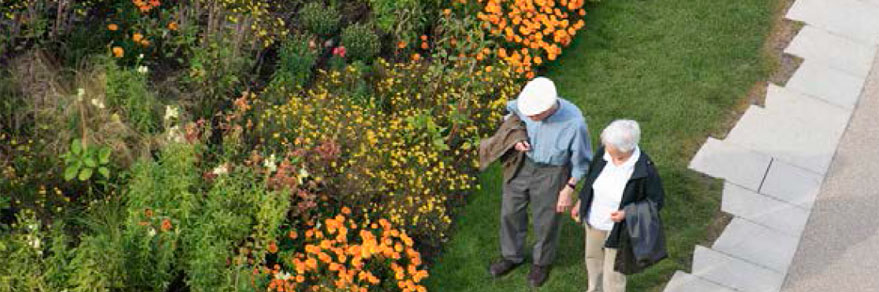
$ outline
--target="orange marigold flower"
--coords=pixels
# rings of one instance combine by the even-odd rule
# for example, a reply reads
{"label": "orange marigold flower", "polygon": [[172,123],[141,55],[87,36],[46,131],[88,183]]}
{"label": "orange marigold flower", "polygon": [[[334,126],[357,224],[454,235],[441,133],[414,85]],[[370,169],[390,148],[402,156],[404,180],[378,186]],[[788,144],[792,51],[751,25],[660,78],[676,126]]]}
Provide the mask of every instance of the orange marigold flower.
{"label": "orange marigold flower", "polygon": [[419,38],[423,41],[425,41],[429,38],[425,35],[423,35]]}
{"label": "orange marigold flower", "polygon": [[274,241],[270,242],[267,249],[270,253],[274,254],[278,252],[278,247]]}
{"label": "orange marigold flower", "polygon": [[420,54],[416,53],[415,52],[412,56],[412,60],[415,61],[419,61],[421,58]]}
{"label": "orange marigold flower", "polygon": [[444,9],[443,12],[444,15],[449,16],[451,14],[451,10],[449,9]]}
{"label": "orange marigold flower", "polygon": [[347,207],[343,207],[341,210],[342,213],[346,215],[350,215],[351,213],[351,209]]}
{"label": "orange marigold flower", "polygon": [[535,76],[534,72],[528,72],[526,75],[527,78],[529,79],[533,79]]}
{"label": "orange marigold flower", "polygon": [[132,40],[135,42],[139,42],[143,39],[143,35],[139,33],[134,33],[132,37]]}
{"label": "orange marigold flower", "polygon": [[163,220],[161,224],[161,230],[164,231],[169,231],[172,227],[171,221],[167,218]]}
{"label": "orange marigold flower", "polygon": [[171,31],[176,31],[178,29],[178,25],[177,23],[172,21],[168,23],[168,29],[173,30]]}
{"label": "orange marigold flower", "polygon": [[113,55],[117,58],[122,58],[124,55],[124,49],[120,47],[116,46],[117,47],[113,47],[112,50]]}
{"label": "orange marigold flower", "polygon": [[397,47],[400,49],[402,49],[406,47],[408,43],[401,41],[399,43],[398,41]]}
{"label": "orange marigold flower", "polygon": [[295,230],[291,230],[288,234],[288,237],[292,239],[294,239],[298,238],[298,234]]}
{"label": "orange marigold flower", "polygon": [[119,25],[115,24],[112,23],[108,25],[108,30],[112,31],[116,31],[118,30],[118,26]]}
{"label": "orange marigold flower", "polygon": [[145,209],[144,213],[147,218],[151,217],[153,215],[153,211],[151,209],[147,208],[148,209]]}
{"label": "orange marigold flower", "polygon": [[147,47],[151,44],[151,42],[145,39],[140,42],[140,43],[142,46]]}
{"label": "orange marigold flower", "polygon": [[487,66],[486,68],[485,66],[485,71],[488,72],[492,72],[493,68],[492,66]]}
{"label": "orange marigold flower", "polygon": [[427,48],[428,50],[429,46],[427,42],[422,42],[421,44],[421,48],[426,50]]}

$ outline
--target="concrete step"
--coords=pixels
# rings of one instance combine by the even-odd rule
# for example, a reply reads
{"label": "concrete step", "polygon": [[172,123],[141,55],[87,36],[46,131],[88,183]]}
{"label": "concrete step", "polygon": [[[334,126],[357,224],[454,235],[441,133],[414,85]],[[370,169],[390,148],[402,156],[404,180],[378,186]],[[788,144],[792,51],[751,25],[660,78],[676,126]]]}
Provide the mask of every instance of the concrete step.
{"label": "concrete step", "polygon": [[[852,112],[818,99],[795,92],[785,88],[770,84],[767,89],[766,108],[751,106],[730,132],[725,141],[761,153],[822,175],[827,171],[841,136]],[[741,185],[750,188],[749,185]]]}
{"label": "concrete step", "polygon": [[693,275],[706,280],[741,291],[748,292],[779,292],[784,279],[784,274],[771,270],[702,246],[696,246],[693,262]]}
{"label": "concrete step", "polygon": [[668,282],[663,291],[666,292],[736,292],[733,289],[705,280],[682,271],[676,271],[672,279]]}
{"label": "concrete step", "polygon": [[722,211],[748,220],[757,224],[762,225],[794,237],[799,237],[803,230],[808,219],[809,212],[803,208],[769,197],[730,183],[726,183],[724,187],[721,207]]}
{"label": "concrete step", "polygon": [[728,224],[719,238],[713,244],[712,249],[749,262],[757,264],[783,274],[787,271],[798,246],[798,237],[790,236],[764,226],[736,217]]}

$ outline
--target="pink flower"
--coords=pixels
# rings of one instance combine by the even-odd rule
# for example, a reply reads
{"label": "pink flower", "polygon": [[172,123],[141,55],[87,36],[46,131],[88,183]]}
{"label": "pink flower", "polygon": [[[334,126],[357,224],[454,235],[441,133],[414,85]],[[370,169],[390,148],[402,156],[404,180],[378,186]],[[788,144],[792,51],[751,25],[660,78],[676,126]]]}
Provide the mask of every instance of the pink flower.
{"label": "pink flower", "polygon": [[334,54],[332,55],[337,55],[343,58],[345,57],[346,51],[345,47],[344,46],[340,46],[335,48],[334,48],[332,53]]}

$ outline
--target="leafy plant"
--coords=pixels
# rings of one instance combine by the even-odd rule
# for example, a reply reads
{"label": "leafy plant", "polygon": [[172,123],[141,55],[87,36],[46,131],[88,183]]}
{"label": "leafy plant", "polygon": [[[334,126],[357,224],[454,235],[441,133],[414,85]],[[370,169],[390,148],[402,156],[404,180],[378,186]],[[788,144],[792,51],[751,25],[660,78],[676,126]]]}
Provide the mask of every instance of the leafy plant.
{"label": "leafy plant", "polygon": [[375,16],[375,21],[378,28],[384,32],[390,34],[398,40],[407,43],[415,41],[417,36],[424,28],[426,23],[425,10],[423,6],[422,0],[369,0],[370,7]]}
{"label": "leafy plant", "polygon": [[110,179],[110,171],[108,167],[110,161],[111,149],[105,146],[99,147],[88,147],[79,139],[74,139],[70,146],[70,150],[62,156],[65,162],[64,179],[68,181],[77,178],[81,181],[86,181],[90,179],[96,171],[104,178]]}
{"label": "leafy plant", "polygon": [[106,99],[109,106],[120,108],[129,121],[136,129],[142,133],[151,133],[157,130],[159,124],[157,110],[158,102],[147,86],[147,78],[146,74],[130,69],[122,68],[114,64],[110,63],[106,65]]}
{"label": "leafy plant", "polygon": [[305,35],[297,35],[286,40],[281,47],[279,54],[278,66],[273,78],[273,82],[279,83],[283,86],[289,85],[293,87],[304,85],[310,78],[312,74],[312,70],[317,60],[317,52],[309,47],[309,37]]}
{"label": "leafy plant", "polygon": [[338,30],[340,21],[340,14],[332,7],[327,7],[320,2],[315,1],[305,4],[299,12],[301,24],[307,31],[319,36],[324,37],[330,36]]}
{"label": "leafy plant", "polygon": [[344,29],[341,37],[342,43],[345,47],[350,58],[356,60],[369,61],[378,54],[381,48],[380,40],[378,36],[370,25],[362,24],[354,24]]}

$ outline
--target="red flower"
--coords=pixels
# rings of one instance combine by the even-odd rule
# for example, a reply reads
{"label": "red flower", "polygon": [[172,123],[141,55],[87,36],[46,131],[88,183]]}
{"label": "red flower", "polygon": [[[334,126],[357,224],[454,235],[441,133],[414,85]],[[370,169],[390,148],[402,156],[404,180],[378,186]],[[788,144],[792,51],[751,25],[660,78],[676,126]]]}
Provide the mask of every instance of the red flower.
{"label": "red flower", "polygon": [[341,46],[334,48],[332,53],[333,55],[337,55],[343,58],[344,58],[346,54],[346,50],[344,46]]}
{"label": "red flower", "polygon": [[162,222],[161,226],[161,230],[166,232],[170,230],[172,227],[172,225],[169,219],[164,219]]}

